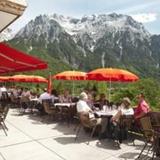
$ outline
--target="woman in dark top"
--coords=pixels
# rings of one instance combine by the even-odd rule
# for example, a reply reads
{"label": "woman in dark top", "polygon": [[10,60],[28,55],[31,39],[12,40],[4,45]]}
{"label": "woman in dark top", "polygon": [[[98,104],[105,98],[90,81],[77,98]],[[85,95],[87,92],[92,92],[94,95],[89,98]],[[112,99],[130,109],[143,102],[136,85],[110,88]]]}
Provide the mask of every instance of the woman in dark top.
{"label": "woman in dark top", "polygon": [[99,97],[99,100],[96,101],[100,104],[99,105],[100,110],[102,110],[104,105],[107,106],[109,106],[109,102],[106,98],[106,95],[103,93],[101,93]]}

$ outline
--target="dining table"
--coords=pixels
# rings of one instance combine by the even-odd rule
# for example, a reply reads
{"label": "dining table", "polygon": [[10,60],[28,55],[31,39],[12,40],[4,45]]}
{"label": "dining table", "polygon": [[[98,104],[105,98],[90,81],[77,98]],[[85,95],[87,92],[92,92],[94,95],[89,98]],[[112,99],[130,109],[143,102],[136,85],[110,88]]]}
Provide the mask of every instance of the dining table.
{"label": "dining table", "polygon": [[54,103],[54,105],[57,109],[59,112],[59,113],[61,116],[65,114],[66,116],[67,114],[68,120],[68,124],[70,124],[70,122],[75,118],[73,118],[76,114],[77,113],[76,108],[76,103]]}
{"label": "dining table", "polygon": [[71,106],[75,106],[77,104],[75,103],[54,103],[54,106],[57,107],[66,107],[70,108]]}
{"label": "dining table", "polygon": [[103,110],[94,111],[94,114],[96,118],[101,118],[106,119],[107,123],[106,129],[106,133],[105,137],[107,138],[111,138],[112,136],[111,135],[111,131],[110,133],[111,129],[111,125],[110,121],[111,123],[111,118],[115,115],[117,115],[115,114],[119,111],[118,110],[112,109],[108,109],[106,110],[107,109]]}
{"label": "dining table", "polygon": [[96,117],[105,118],[106,116],[106,118],[114,116],[118,111],[119,110],[111,110],[103,111],[105,110],[100,110],[98,111],[94,111],[94,113]]}

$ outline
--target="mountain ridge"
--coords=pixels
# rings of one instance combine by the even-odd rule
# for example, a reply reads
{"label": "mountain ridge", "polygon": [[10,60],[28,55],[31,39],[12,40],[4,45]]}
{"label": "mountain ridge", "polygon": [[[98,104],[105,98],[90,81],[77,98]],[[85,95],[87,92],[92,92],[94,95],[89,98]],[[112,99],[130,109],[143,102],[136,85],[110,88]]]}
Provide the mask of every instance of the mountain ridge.
{"label": "mountain ridge", "polygon": [[31,52],[30,51],[34,48],[43,49],[50,56],[55,59],[60,60],[65,64],[69,65],[73,68],[82,70],[87,71],[91,70],[95,68],[106,67],[116,67],[125,68],[130,70],[144,77],[147,76],[153,76],[157,77],[159,75],[160,53],[157,46],[160,46],[160,36],[156,35],[152,35],[146,30],[142,24],[132,19],[132,17],[125,15],[113,13],[108,15],[104,14],[98,15],[85,16],[80,19],[55,14],[51,15],[40,15],[30,22],[16,34],[15,38],[10,41],[14,46],[18,46],[19,43],[23,46],[27,46],[27,51]]}

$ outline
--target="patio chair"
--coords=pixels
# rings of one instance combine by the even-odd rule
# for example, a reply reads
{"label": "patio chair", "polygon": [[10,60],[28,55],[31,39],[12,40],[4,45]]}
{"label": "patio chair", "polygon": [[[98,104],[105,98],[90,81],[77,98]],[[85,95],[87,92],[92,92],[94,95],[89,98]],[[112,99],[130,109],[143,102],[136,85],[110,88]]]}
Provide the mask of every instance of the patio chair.
{"label": "patio chair", "polygon": [[92,130],[90,136],[92,138],[97,128],[97,127],[101,125],[102,124],[98,122],[96,118],[90,119],[89,117],[89,113],[79,113],[78,116],[80,120],[80,124],[77,128],[75,140],[75,143],[77,139],[79,134],[82,127],[84,127],[88,128]]}
{"label": "patio chair", "polygon": [[44,110],[51,118],[55,118],[56,114],[56,108],[51,107],[53,108],[51,108],[50,103],[46,101],[43,101],[43,104]]}
{"label": "patio chair", "polygon": [[[122,134],[122,139],[128,138],[128,133],[131,133],[133,125],[134,119],[133,115],[123,115],[120,117],[119,126],[120,124],[120,129],[122,132],[125,131],[126,136],[125,134],[126,138],[125,136],[124,138]],[[132,139],[133,141],[134,144],[134,139]]]}
{"label": "patio chair", "polygon": [[0,114],[0,125],[2,128],[6,136],[7,136],[7,134],[6,130],[8,130],[8,129],[5,123],[5,120],[9,110],[9,106],[7,105],[6,105],[3,110]]}
{"label": "patio chair", "polygon": [[10,99],[11,107],[16,108],[20,105],[20,103],[19,99],[14,96],[13,93],[10,95]]}
{"label": "patio chair", "polygon": [[109,133],[110,131],[110,139],[111,137],[114,141],[115,139],[116,145],[116,146],[120,148],[120,143],[121,145],[122,141],[127,139],[128,137],[128,132],[131,130],[133,121],[134,119],[132,115],[121,115],[118,122],[112,121],[114,122],[109,122],[110,124],[108,125],[110,125],[109,129],[110,127]]}
{"label": "patio chair", "polygon": [[155,132],[152,127],[151,121],[149,116],[148,116],[141,118],[140,121],[143,131],[143,136],[145,139],[145,143],[138,157],[139,159],[146,148],[147,146],[149,147],[147,152],[146,155],[147,156],[151,150],[153,154],[152,159],[153,159],[155,154],[155,150],[153,148],[155,147],[154,143],[155,143],[154,139],[155,140],[154,136]]}
{"label": "patio chair", "polygon": [[160,112],[150,112],[149,115],[151,119],[152,126],[155,132],[154,137],[155,141],[154,145],[155,143],[154,149],[157,157],[158,156],[160,159]]}
{"label": "patio chair", "polygon": [[153,153],[152,160],[155,156],[158,157],[160,160],[160,132],[154,131],[154,137],[153,150],[154,151]]}
{"label": "patio chair", "polygon": [[154,130],[157,130],[155,131],[160,132],[160,112],[150,112],[149,115],[150,119],[151,117],[151,122]]}
{"label": "patio chair", "polygon": [[20,109],[20,113],[23,113],[21,114],[25,113],[25,111],[28,107],[29,109],[30,100],[28,96],[22,96],[20,100],[20,105],[21,105]]}
{"label": "patio chair", "polygon": [[2,92],[2,95],[0,101],[2,109],[3,107],[4,109],[6,105],[8,105],[10,100],[7,92]]}
{"label": "patio chair", "polygon": [[80,119],[78,113],[76,113],[73,117],[74,122],[76,123],[74,129],[75,132],[77,129],[80,125]]}
{"label": "patio chair", "polygon": [[71,119],[71,108],[67,106],[57,106],[57,115],[61,121],[67,121],[68,127],[70,125]]}

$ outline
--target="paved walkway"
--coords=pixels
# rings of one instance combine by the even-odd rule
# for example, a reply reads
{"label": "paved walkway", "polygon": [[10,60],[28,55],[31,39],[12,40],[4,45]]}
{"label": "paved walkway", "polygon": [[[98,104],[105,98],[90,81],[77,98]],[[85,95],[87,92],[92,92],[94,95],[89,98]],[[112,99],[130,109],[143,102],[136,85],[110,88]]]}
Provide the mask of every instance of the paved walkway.
{"label": "paved walkway", "polygon": [[83,160],[116,160],[121,159],[128,160],[135,159],[139,153],[144,143],[140,141],[135,141],[135,146],[131,143],[124,143],[121,145],[121,149],[115,148],[113,140],[107,140],[99,141],[96,139],[92,139],[89,144],[86,143],[89,137],[82,129],[78,139],[76,143],[74,140],[75,137],[74,126],[73,124],[69,128],[66,123],[61,123],[59,124],[54,122],[49,124],[42,122],[42,118],[35,115],[27,115],[19,116],[17,109],[10,109],[9,114],[7,118],[6,123],[9,129],[7,137],[5,135],[2,129],[0,129],[0,160]]}

